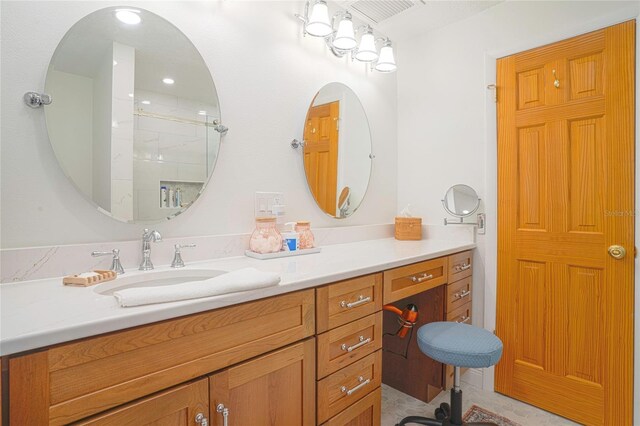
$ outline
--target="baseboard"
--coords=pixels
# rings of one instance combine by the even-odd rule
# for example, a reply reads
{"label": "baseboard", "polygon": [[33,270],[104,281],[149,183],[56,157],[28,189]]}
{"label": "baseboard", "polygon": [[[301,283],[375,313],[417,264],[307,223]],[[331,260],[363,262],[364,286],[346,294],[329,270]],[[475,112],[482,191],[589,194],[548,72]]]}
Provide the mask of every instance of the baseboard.
{"label": "baseboard", "polygon": [[482,369],[470,368],[461,376],[461,381],[465,383],[476,387],[482,389],[483,385],[483,374]]}

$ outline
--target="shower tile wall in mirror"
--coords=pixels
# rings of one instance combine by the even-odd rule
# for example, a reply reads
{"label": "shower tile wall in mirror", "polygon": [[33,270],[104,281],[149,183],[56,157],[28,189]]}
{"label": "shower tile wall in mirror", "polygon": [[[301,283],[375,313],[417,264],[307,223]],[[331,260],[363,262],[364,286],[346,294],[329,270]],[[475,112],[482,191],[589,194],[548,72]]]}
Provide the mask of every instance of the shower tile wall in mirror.
{"label": "shower tile wall in mirror", "polygon": [[303,157],[305,173],[308,186],[317,204],[325,213],[336,218],[345,218],[353,214],[360,205],[367,191],[371,172],[371,137],[369,125],[363,106],[355,93],[344,84],[333,82],[321,88],[312,101],[307,114],[304,131]]}
{"label": "shower tile wall in mirror", "polygon": [[49,137],[58,161],[65,173],[80,192],[106,214],[124,222],[151,222],[175,216],[191,205],[203,190],[216,164],[220,140],[214,121],[219,122],[220,108],[215,86],[208,68],[197,49],[181,31],[164,19],[144,9],[106,8],[90,14],[79,21],[67,32],[54,53],[47,73],[46,90],[55,100],[45,111]]}

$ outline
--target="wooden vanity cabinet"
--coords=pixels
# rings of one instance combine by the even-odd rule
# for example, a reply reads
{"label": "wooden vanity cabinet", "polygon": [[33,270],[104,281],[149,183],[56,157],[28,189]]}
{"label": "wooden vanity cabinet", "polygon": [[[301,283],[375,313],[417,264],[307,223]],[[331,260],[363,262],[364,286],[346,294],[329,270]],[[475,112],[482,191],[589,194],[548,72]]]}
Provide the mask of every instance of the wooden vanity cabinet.
{"label": "wooden vanity cabinet", "polygon": [[130,425],[143,426],[147,425],[160,426],[188,426],[197,425],[199,419],[208,419],[209,413],[209,392],[207,379],[201,379],[197,381],[181,385],[140,400],[78,422],[73,424],[85,426],[123,426]]}
{"label": "wooden vanity cabinet", "polygon": [[[258,426],[287,425],[314,426],[316,420],[315,339],[312,338],[245,362],[209,376],[211,417],[209,424],[215,426]],[[228,410],[228,423],[224,423],[223,409]]]}
{"label": "wooden vanity cabinet", "polygon": [[[448,262],[449,266],[449,277],[446,289],[445,317],[447,321],[452,321],[462,323],[471,324],[472,318],[472,291],[473,255],[471,250],[454,254],[449,256]],[[453,385],[454,366],[447,365],[444,369],[443,385],[443,389],[450,389]],[[462,374],[468,370],[464,367],[460,373]]]}
{"label": "wooden vanity cabinet", "polygon": [[338,426],[352,425],[365,426],[380,425],[380,389],[382,373],[382,274],[378,273],[364,276],[336,283],[316,289],[316,306],[318,330],[317,343],[317,423]]}

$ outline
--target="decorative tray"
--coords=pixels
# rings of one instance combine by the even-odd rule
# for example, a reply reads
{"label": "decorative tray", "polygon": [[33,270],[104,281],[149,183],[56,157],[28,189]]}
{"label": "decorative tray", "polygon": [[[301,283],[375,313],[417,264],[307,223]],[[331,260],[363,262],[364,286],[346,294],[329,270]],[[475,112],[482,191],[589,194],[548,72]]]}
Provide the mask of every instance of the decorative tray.
{"label": "decorative tray", "polygon": [[245,255],[253,258],[262,260],[279,258],[295,256],[305,255],[309,254],[318,253],[322,250],[319,246],[311,249],[304,249],[293,251],[283,251],[275,253],[270,253],[262,254],[258,253],[248,250],[245,251]]}

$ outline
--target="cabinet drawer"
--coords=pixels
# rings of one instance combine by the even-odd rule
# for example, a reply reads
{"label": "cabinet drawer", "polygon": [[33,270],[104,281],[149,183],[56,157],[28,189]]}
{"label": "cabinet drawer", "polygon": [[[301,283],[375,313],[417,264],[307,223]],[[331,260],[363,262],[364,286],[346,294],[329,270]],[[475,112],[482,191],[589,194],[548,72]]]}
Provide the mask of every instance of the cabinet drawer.
{"label": "cabinet drawer", "polygon": [[322,425],[324,426],[381,426],[381,388],[377,388],[366,396],[350,406],[327,422]]}
{"label": "cabinet drawer", "polygon": [[201,415],[205,418],[209,419],[209,392],[207,379],[202,379],[195,382],[173,388],[161,393],[151,396],[79,422],[75,425],[99,426],[146,425],[196,425],[196,416]]}
{"label": "cabinet drawer", "polygon": [[406,266],[390,270],[384,272],[383,301],[386,304],[420,293],[443,284],[447,282],[447,258],[443,257]]}
{"label": "cabinet drawer", "polygon": [[470,301],[472,297],[471,290],[472,281],[471,277],[467,277],[454,283],[447,286],[447,312],[451,312]]}
{"label": "cabinet drawer", "polygon": [[370,391],[380,387],[381,381],[381,371],[382,351],[377,351],[342,369],[318,382],[318,402],[317,406],[318,418],[318,423],[322,423],[334,416],[353,404],[366,396]]}
{"label": "cabinet drawer", "polygon": [[465,305],[460,306],[456,309],[447,313],[447,321],[453,321],[455,322],[471,324],[472,320],[471,316],[472,312],[471,302],[469,301],[464,304]]}
{"label": "cabinet drawer", "polygon": [[319,378],[324,377],[381,348],[382,346],[382,311],[378,313],[368,316],[322,334],[317,337],[318,347],[317,369]]}
{"label": "cabinet drawer", "polygon": [[459,253],[449,256],[449,272],[448,282],[452,283],[463,278],[468,277],[472,275],[473,263],[473,258],[471,250]]}
{"label": "cabinet drawer", "polygon": [[316,299],[317,333],[322,333],[326,331],[371,314],[382,309],[382,273],[355,278],[316,289]]}
{"label": "cabinet drawer", "polygon": [[[16,424],[30,424],[20,416],[44,416],[51,425],[66,424],[109,409],[281,347],[313,335],[315,328],[315,291],[311,289],[193,315],[65,344],[37,353],[10,359],[11,383],[11,400],[16,402],[47,389],[45,403],[36,406],[38,413],[25,413],[18,408],[10,413]],[[39,377],[33,377],[34,370]]]}

